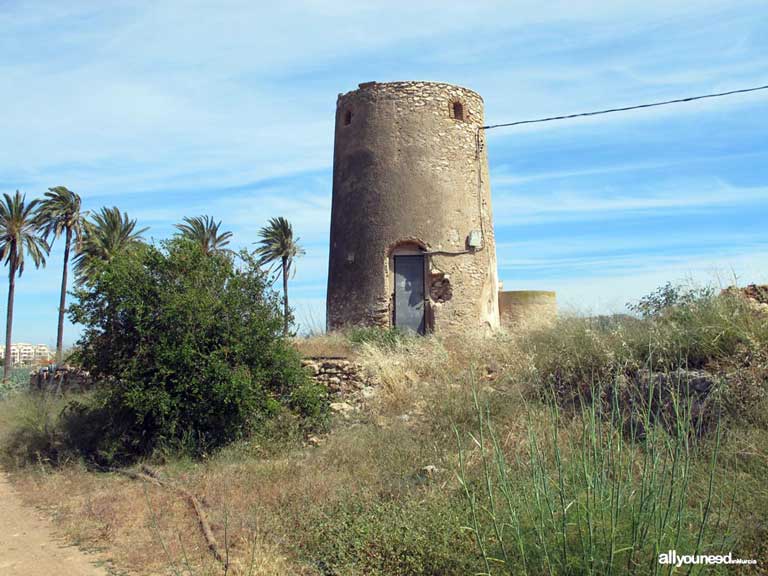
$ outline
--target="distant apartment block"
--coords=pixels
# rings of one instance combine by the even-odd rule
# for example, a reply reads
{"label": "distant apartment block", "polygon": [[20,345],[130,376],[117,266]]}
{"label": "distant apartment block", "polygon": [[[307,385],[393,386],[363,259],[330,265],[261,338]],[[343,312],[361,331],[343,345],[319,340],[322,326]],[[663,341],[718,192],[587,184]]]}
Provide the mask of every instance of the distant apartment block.
{"label": "distant apartment block", "polygon": [[[10,347],[11,361],[12,365],[30,365],[49,361],[54,355],[47,345],[43,344],[15,343]],[[5,345],[0,345],[0,357],[5,358]]]}

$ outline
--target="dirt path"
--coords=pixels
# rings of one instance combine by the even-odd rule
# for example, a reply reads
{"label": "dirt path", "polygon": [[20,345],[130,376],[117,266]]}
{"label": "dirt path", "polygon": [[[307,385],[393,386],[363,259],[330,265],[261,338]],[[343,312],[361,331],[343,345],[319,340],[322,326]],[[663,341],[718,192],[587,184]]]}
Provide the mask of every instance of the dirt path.
{"label": "dirt path", "polygon": [[95,558],[88,556],[74,546],[66,546],[54,538],[50,525],[38,511],[23,505],[10,484],[6,475],[0,472],[0,575],[9,576],[107,576],[107,571],[92,564]]}

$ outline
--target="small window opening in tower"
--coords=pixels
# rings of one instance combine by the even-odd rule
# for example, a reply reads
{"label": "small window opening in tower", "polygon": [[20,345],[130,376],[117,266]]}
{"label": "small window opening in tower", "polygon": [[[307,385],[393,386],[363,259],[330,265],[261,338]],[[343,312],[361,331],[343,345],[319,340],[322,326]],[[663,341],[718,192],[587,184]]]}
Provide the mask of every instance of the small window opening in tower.
{"label": "small window opening in tower", "polygon": [[351,124],[353,115],[351,110],[346,110],[344,114],[344,125],[347,126]]}
{"label": "small window opening in tower", "polygon": [[452,115],[455,120],[459,120],[464,121],[464,112],[463,103],[456,101],[452,103]]}

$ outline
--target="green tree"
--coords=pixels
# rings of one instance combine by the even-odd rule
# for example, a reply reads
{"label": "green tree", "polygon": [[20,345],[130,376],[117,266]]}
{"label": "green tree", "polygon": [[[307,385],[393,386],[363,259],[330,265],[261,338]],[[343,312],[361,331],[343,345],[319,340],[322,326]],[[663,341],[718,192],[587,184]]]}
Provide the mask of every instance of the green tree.
{"label": "green tree", "polygon": [[92,215],[91,219],[85,221],[84,232],[80,249],[74,261],[76,275],[80,283],[86,283],[92,281],[98,274],[100,267],[113,258],[143,243],[142,234],[149,228],[136,229],[136,220],[130,218],[116,207],[109,208],[105,207],[98,212]]}
{"label": "green tree", "polygon": [[5,348],[6,352],[4,360],[3,381],[8,379],[11,367],[11,357],[13,310],[16,275],[20,277],[23,273],[25,265],[25,254],[29,255],[36,267],[44,266],[49,247],[46,241],[40,234],[36,211],[39,203],[37,199],[26,203],[26,195],[22,196],[17,189],[14,197],[6,193],[0,205],[0,258],[9,268],[9,280]]}
{"label": "green tree", "polygon": [[82,212],[80,196],[63,186],[58,186],[49,189],[39,207],[38,214],[39,225],[43,235],[46,239],[54,237],[50,244],[64,234],[64,258],[58,315],[56,357],[56,362],[61,362],[63,351],[63,338],[70,253],[74,241],[76,250],[80,247],[84,229],[86,213]]}
{"label": "green tree", "polygon": [[224,247],[228,245],[232,236],[232,232],[219,232],[221,221],[217,222],[212,217],[207,216],[188,217],[183,218],[184,223],[174,226],[180,231],[179,235],[195,242],[200,246],[205,254],[210,254],[218,252],[227,251]]}
{"label": "green tree", "polygon": [[278,295],[270,289],[254,257],[244,252],[237,257],[226,254],[204,255],[195,242],[175,237],[158,247],[145,245],[114,257],[88,283],[75,290],[76,301],[70,306],[70,318],[85,327],[78,343],[82,365],[98,379],[110,383],[102,389],[103,417],[90,425],[78,427],[91,435],[90,440],[78,443],[88,454],[104,460],[126,460],[149,453],[158,446],[180,447],[199,454],[249,433],[283,406],[295,407],[296,411],[310,416],[321,414],[322,392],[307,380],[297,353],[281,338],[282,322]]}
{"label": "green tree", "polygon": [[256,250],[259,265],[269,265],[274,266],[279,264],[279,273],[282,278],[283,290],[284,323],[283,332],[284,336],[288,334],[289,322],[290,321],[288,295],[288,277],[295,272],[294,259],[305,254],[298,242],[299,238],[294,238],[292,226],[284,217],[271,218],[268,225],[262,228],[259,233],[261,239],[256,243],[260,245]]}

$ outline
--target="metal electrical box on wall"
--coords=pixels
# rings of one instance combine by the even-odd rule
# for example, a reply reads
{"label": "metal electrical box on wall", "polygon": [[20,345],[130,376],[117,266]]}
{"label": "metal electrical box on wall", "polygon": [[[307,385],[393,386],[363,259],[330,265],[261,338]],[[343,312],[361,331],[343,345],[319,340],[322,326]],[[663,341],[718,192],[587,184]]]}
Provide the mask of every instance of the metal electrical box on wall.
{"label": "metal electrical box on wall", "polygon": [[470,249],[477,250],[481,248],[482,244],[482,233],[478,230],[472,230],[469,234],[468,238],[467,243]]}

